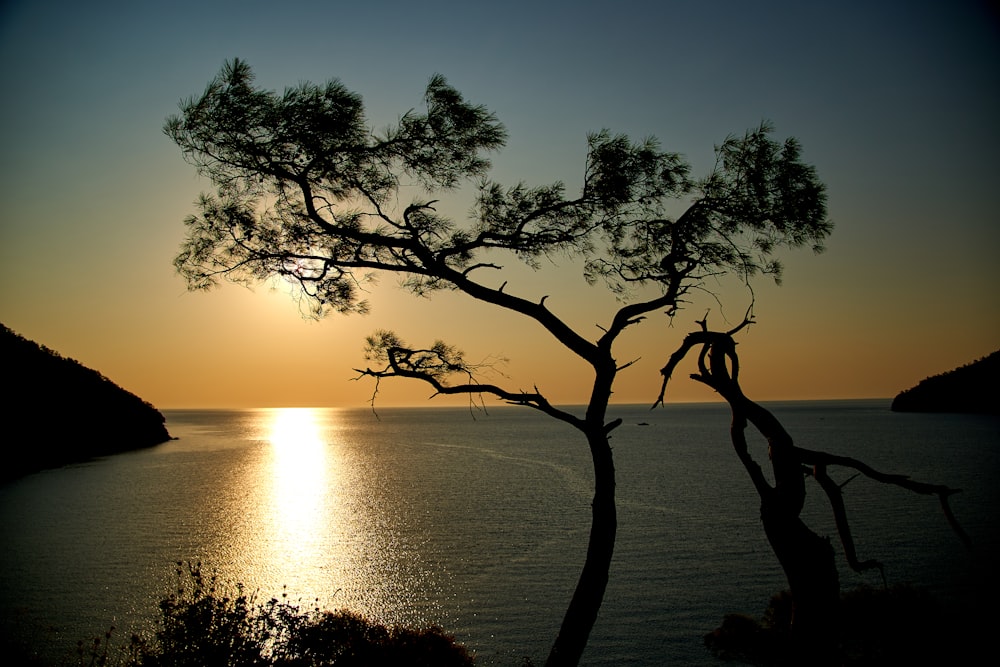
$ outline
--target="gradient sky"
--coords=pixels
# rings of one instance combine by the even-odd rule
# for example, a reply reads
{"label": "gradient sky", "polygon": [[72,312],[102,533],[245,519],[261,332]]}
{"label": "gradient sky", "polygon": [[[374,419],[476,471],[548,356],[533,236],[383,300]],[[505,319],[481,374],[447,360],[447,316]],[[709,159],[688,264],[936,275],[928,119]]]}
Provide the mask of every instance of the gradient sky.
{"label": "gradient sky", "polygon": [[[494,177],[507,183],[564,180],[572,193],[582,175],[586,132],[602,129],[660,138],[664,148],[686,154],[698,176],[712,165],[714,144],[770,118],[779,137],[796,136],[829,189],[829,212],[836,226],[824,255],[801,251],[786,256],[785,285],[757,284],[757,325],[741,338],[744,389],[755,399],[887,397],[926,378],[1000,349],[1000,232],[997,157],[1000,153],[1000,20],[986,0],[815,2],[468,2],[197,2],[5,1],[0,4],[0,323],[90,366],[159,407],[364,406],[372,391],[370,382],[351,382],[366,333],[390,327],[415,344],[442,338],[464,349],[470,359],[509,358],[493,379],[520,390],[536,385],[554,402],[583,402],[587,397],[588,370],[552,343],[538,326],[451,293],[423,301],[396,290],[390,277],[371,296],[373,314],[304,321],[291,298],[264,285],[253,292],[229,284],[209,293],[189,293],[170,265],[197,194],[207,188],[160,129],[181,99],[199,93],[229,57],[248,60],[263,86],[278,90],[301,81],[337,78],[364,97],[374,126],[383,126],[417,105],[429,76],[439,72],[471,100],[491,107],[510,132],[508,147],[494,158]],[[651,402],[659,387],[658,368],[707,307],[717,326],[741,319],[747,294],[721,286],[726,310],[709,301],[694,303],[672,323],[654,318],[624,337],[618,361],[640,360],[618,378],[617,402]],[[579,268],[569,265],[535,274],[517,268],[510,282],[529,295],[551,294],[548,305],[585,331],[609,320],[616,303],[578,278]],[[381,405],[426,403],[426,386],[402,381],[382,384]],[[711,394],[682,375],[671,386],[674,400],[711,400]]]}

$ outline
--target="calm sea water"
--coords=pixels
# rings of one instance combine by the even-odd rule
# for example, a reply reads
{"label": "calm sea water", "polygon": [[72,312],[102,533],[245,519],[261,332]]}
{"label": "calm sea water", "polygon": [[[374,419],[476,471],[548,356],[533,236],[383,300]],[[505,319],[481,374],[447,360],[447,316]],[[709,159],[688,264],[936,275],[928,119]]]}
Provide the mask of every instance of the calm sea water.
{"label": "calm sea water", "polygon": [[[353,609],[381,621],[441,625],[477,652],[480,664],[516,665],[524,655],[542,663],[583,563],[589,526],[591,475],[587,445],[571,428],[528,410],[500,406],[485,414],[457,408],[379,410],[324,409],[215,411],[166,411],[169,430],[180,439],[158,447],[32,475],[0,487],[0,611],[5,639],[33,643],[55,659],[109,627],[142,627],[155,613],[157,600],[171,588],[175,560],[199,560],[225,580],[241,582],[264,599],[284,594],[306,606]],[[728,444],[728,410],[722,405],[677,405],[651,412],[643,407],[618,407],[612,411],[625,419],[613,440],[618,471],[619,539],[605,603],[584,659],[586,665],[718,665],[703,647],[702,637],[732,611],[758,615],[785,582],[759,525],[756,494]],[[967,552],[949,530],[934,499],[857,478],[844,488],[861,558],[881,558],[890,581],[928,585],[955,609],[996,593],[993,565],[999,555],[1000,419],[980,416],[893,414],[884,400],[769,404],[800,445],[863,458],[873,466],[964,489],[952,506],[977,546]],[[832,520],[814,484],[806,512],[817,531],[833,534]],[[876,575],[854,575],[841,563],[843,586],[880,583]],[[755,442],[757,460],[766,461],[763,443]],[[34,445],[27,440],[10,442],[9,449]],[[834,469],[837,480],[850,474]]]}

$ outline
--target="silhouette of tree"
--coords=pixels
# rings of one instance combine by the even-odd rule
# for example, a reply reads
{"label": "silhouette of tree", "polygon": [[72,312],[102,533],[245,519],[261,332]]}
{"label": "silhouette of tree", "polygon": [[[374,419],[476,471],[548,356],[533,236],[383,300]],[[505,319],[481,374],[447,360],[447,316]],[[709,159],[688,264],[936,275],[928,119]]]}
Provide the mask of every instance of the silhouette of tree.
{"label": "silhouette of tree", "polygon": [[[397,274],[408,291],[423,295],[447,288],[531,319],[593,370],[588,406],[581,415],[551,404],[542,393],[518,391],[476,381],[476,370],[453,345],[410,346],[395,332],[379,331],[367,340],[367,354],[375,368],[358,369],[362,377],[410,377],[429,383],[438,393],[493,397],[535,409],[577,428],[589,445],[595,475],[591,530],[585,565],[546,664],[569,665],[578,663],[604,596],[616,536],[615,471],[608,435],[621,423],[606,414],[616,375],[627,366],[616,361],[613,346],[621,334],[656,310],[674,314],[686,294],[712,276],[731,273],[746,281],[758,274],[781,276],[775,250],[806,245],[818,250],[832,228],[825,211],[825,190],[812,167],[803,163],[796,140],[775,141],[768,123],[716,146],[717,162],[705,178],[692,178],[682,156],[661,150],[655,138],[637,141],[604,130],[590,135],[580,191],[572,197],[563,183],[505,186],[489,180],[486,154],[505,145],[505,129],[489,110],[469,103],[439,75],[429,80],[422,111],[410,110],[386,130],[374,131],[367,124],[361,99],[336,80],[321,86],[304,82],[280,94],[255,87],[251,68],[242,60],[228,62],[202,95],[182,102],[180,114],[168,118],[164,130],[198,171],[212,181],[216,193],[200,197],[197,213],[186,220],[187,237],[174,264],[192,289],[204,289],[226,279],[248,284],[278,276],[297,284],[314,314],[368,311],[360,291],[370,272]],[[507,290],[499,261],[512,258],[538,269],[543,258],[556,254],[577,257],[589,284],[602,283],[621,299],[596,341],[574,329],[541,300],[529,299]],[[438,214],[434,197],[472,181],[478,193],[467,225]],[[402,185],[419,186],[424,196],[398,206]]]}
{"label": "silhouette of tree", "polygon": [[[739,360],[733,335],[753,322],[749,314],[740,325],[726,332],[709,331],[706,320],[700,321],[701,330],[688,334],[661,371],[663,381],[655,406],[663,403],[667,385],[677,366],[692,349],[699,348],[697,371],[691,378],[712,388],[728,402],[732,415],[730,434],[733,446],[760,498],[760,516],[765,533],[788,581],[792,604],[790,628],[796,664],[840,664],[837,646],[841,624],[839,578],[830,541],[811,530],[800,517],[805,501],[807,476],[815,479],[829,502],[847,562],[856,573],[877,568],[884,576],[883,564],[876,560],[859,561],[841,489],[854,477],[839,485],[827,471],[832,466],[845,467],[878,482],[895,485],[917,493],[937,496],[947,521],[966,546],[971,543],[950,510],[949,497],[960,491],[942,485],[919,482],[904,475],[883,473],[857,459],[798,447],[773,413],[745,396],[739,382]],[[750,454],[745,432],[750,424],[767,440],[773,485]]]}

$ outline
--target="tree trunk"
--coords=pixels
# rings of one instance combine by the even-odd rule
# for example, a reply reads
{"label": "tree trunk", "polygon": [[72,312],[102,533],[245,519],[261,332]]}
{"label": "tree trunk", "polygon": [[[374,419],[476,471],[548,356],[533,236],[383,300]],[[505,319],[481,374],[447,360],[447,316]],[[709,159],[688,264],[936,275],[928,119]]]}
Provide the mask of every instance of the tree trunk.
{"label": "tree trunk", "polygon": [[579,663],[601,606],[607,585],[616,536],[617,526],[615,499],[615,471],[611,448],[603,427],[599,433],[587,433],[593,460],[595,476],[595,493],[592,505],[592,523],[585,564],[558,634],[546,662],[546,667],[574,666]]}
{"label": "tree trunk", "polygon": [[[699,363],[700,376],[692,376],[717,390],[729,404],[732,412],[731,439],[737,454],[751,478],[761,500],[761,518],[766,535],[785,574],[792,598],[792,616],[789,630],[794,654],[806,664],[825,665],[837,664],[840,599],[839,581],[833,549],[829,542],[809,529],[799,517],[805,502],[805,470],[790,436],[776,417],[768,410],[745,396],[738,382],[735,344],[729,335],[718,338],[711,346],[706,364],[704,355]],[[745,432],[748,422],[768,441],[768,451],[774,482],[772,487],[749,452]],[[726,362],[732,361],[732,374]]]}
{"label": "tree trunk", "polygon": [[792,616],[789,630],[795,653],[813,665],[837,664],[840,602],[839,578],[835,563],[834,552],[829,540],[819,536],[807,527],[798,516],[797,512],[793,514],[775,497],[764,497],[761,503],[761,517],[765,533],[786,576],[792,600]]}
{"label": "tree trunk", "polygon": [[733,443],[745,465],[749,464],[745,438],[742,431],[748,420],[768,440],[769,456],[774,477],[774,487],[768,485],[759,477],[759,467],[747,468],[754,480],[761,500],[761,518],[766,535],[786,576],[792,600],[792,615],[789,629],[796,657],[815,665],[838,665],[838,647],[840,604],[840,587],[834,552],[829,540],[818,535],[806,526],[800,517],[805,500],[805,469],[796,453],[792,439],[771,412],[743,396],[739,390],[725,392],[734,416]]}
{"label": "tree trunk", "polygon": [[[702,330],[688,335],[679,349],[672,354],[662,371],[663,381],[657,403],[662,403],[667,383],[678,364],[693,347],[701,346],[697,372],[692,378],[716,390],[729,404],[732,412],[731,441],[761,500],[761,518],[766,535],[785,574],[791,592],[792,608],[789,631],[793,664],[837,665],[842,663],[840,586],[833,548],[828,540],[811,531],[799,517],[805,501],[805,477],[812,474],[830,501],[848,562],[855,571],[882,567],[878,560],[858,561],[847,520],[840,488],[826,473],[827,464],[846,465],[871,478],[886,483],[895,484],[919,493],[938,494],[946,519],[967,546],[968,538],[956,522],[946,499],[958,491],[945,486],[916,482],[905,476],[881,473],[855,459],[797,448],[779,420],[768,410],[744,396],[738,380],[739,362],[733,334],[753,322],[749,315],[741,325],[725,333],[708,331],[706,320],[701,321]],[[774,483],[769,482],[760,466],[750,455],[745,432],[749,423],[767,440]]]}
{"label": "tree trunk", "polygon": [[[840,601],[839,579],[833,549],[828,539],[818,536],[799,517],[805,501],[805,469],[796,454],[792,439],[772,413],[735,390],[726,392],[725,397],[731,405],[735,425],[745,425],[748,420],[768,441],[771,466],[774,476],[774,487],[754,481],[761,499],[761,518],[766,535],[786,576],[792,600],[791,635],[796,653],[811,664],[836,664]],[[739,436],[734,432],[734,443],[741,458],[748,456],[745,439],[741,427]]]}

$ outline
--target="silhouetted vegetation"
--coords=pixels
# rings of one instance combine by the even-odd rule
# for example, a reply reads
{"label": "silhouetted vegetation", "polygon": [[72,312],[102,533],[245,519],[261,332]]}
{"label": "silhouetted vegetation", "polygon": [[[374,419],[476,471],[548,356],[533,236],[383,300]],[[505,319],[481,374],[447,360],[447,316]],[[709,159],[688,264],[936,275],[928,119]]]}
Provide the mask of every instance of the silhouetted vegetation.
{"label": "silhouetted vegetation", "polygon": [[120,387],[98,372],[27,339],[0,324],[0,358],[4,371],[5,395],[0,407],[4,421],[17,436],[9,436],[2,478],[9,479],[34,471],[162,443],[170,439],[163,415],[150,404]]}
{"label": "silhouetted vegetation", "polygon": [[[965,664],[962,657],[971,657],[974,638],[960,620],[946,614],[941,606],[927,591],[907,585],[886,588],[860,587],[842,595],[843,620],[835,638],[839,654],[838,666],[847,667],[875,667],[887,665],[904,665],[911,667]],[[773,596],[761,619],[736,613],[726,616],[721,627],[705,636],[706,647],[715,655],[723,659],[774,667],[799,667],[805,664],[789,631],[792,608],[791,596],[785,592]]]}
{"label": "silhouetted vegetation", "polygon": [[[772,616],[771,628],[787,633],[780,649],[793,664],[840,665],[845,660],[841,629],[860,620],[841,604],[839,576],[830,539],[814,532],[800,516],[805,504],[807,478],[814,479],[828,500],[848,565],[857,572],[876,569],[884,575],[883,563],[874,559],[862,560],[858,558],[842,490],[850,479],[840,484],[831,477],[830,468],[845,467],[878,482],[894,485],[919,494],[937,495],[944,515],[960,539],[968,546],[970,541],[951,513],[949,498],[960,490],[941,485],[915,481],[905,475],[884,473],[857,459],[799,447],[772,412],[745,396],[739,380],[740,364],[733,335],[753,322],[749,316],[738,326],[726,332],[709,331],[706,319],[700,322],[702,330],[689,334],[662,369],[663,382],[657,404],[662,403],[672,373],[691,349],[699,348],[697,371],[690,377],[716,390],[729,404],[732,416],[730,432],[732,445],[760,497],[760,516],[763,529],[789,583],[788,612],[778,624]],[[751,425],[767,440],[772,483],[750,453],[745,430]],[[731,618],[727,632],[768,643],[774,640],[773,635],[760,635],[740,618]]]}
{"label": "silhouetted vegetation", "polygon": [[[378,382],[389,377],[407,377],[428,383],[436,393],[487,396],[536,409],[577,429],[587,444],[595,470],[591,531],[583,569],[546,664],[577,665],[603,602],[617,533],[614,462],[609,436],[620,423],[606,414],[617,374],[632,364],[616,360],[614,346],[622,334],[654,314],[674,315],[692,291],[707,290],[724,274],[745,282],[761,274],[780,277],[779,250],[805,246],[819,251],[832,226],[826,215],[826,190],[794,139],[774,140],[768,122],[716,146],[716,164],[698,179],[682,155],[662,150],[654,137],[638,141],[604,130],[590,134],[577,195],[563,183],[504,185],[489,179],[487,153],[503,147],[507,131],[487,108],[469,103],[439,75],[430,78],[422,110],[409,109],[391,126],[378,130],[369,125],[361,98],[335,79],[322,86],[304,82],[278,93],[258,87],[246,62],[228,62],[201,95],[182,101],[180,113],[167,119],[164,130],[215,191],[200,197],[175,265],[192,289],[207,289],[223,279],[248,284],[279,277],[300,288],[302,302],[311,315],[368,310],[360,288],[376,274],[387,275],[418,296],[448,288],[533,321],[577,358],[593,380],[585,410],[573,411],[554,406],[540,390],[522,391],[483,382],[458,348],[441,340],[413,347],[393,331],[376,331],[365,348],[373,366],[357,372]],[[576,330],[533,285],[504,280],[503,261],[521,262],[540,270],[554,257],[578,260],[585,282],[605,285],[621,302]],[[435,204],[440,194],[468,182],[478,189],[465,224],[440,214]]]}
{"label": "silhouetted vegetation", "polygon": [[114,628],[102,637],[79,643],[75,662],[81,667],[105,666],[112,667],[366,667],[395,665],[413,667],[468,667],[475,663],[466,649],[437,626],[421,629],[378,624],[346,611],[324,611],[317,606],[309,609],[275,598],[260,602],[240,585],[220,582],[215,575],[205,573],[199,563],[177,563],[177,589],[159,602],[160,614],[155,631],[152,635],[132,634],[126,641],[117,637]]}
{"label": "silhouetted vegetation", "polygon": [[1000,349],[976,361],[947,372],[926,378],[913,387],[898,394],[891,403],[891,410],[901,412],[938,412],[971,413],[1000,415]]}

